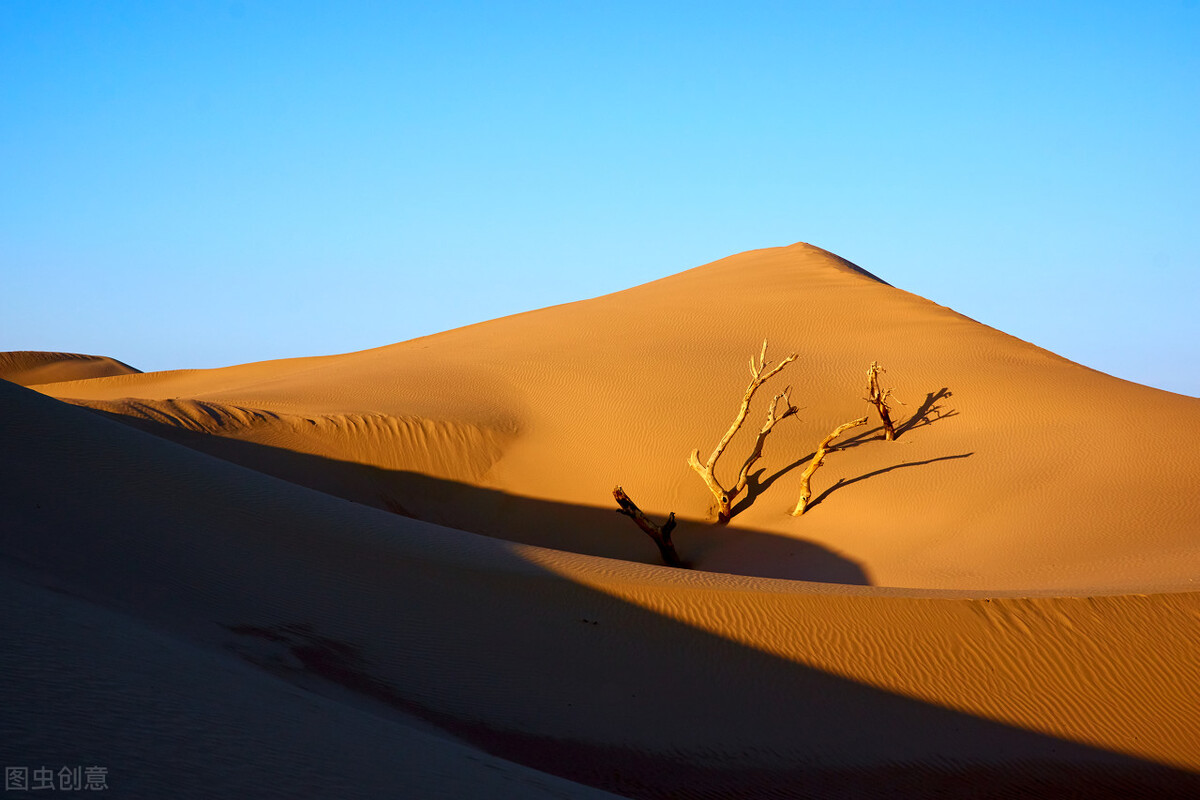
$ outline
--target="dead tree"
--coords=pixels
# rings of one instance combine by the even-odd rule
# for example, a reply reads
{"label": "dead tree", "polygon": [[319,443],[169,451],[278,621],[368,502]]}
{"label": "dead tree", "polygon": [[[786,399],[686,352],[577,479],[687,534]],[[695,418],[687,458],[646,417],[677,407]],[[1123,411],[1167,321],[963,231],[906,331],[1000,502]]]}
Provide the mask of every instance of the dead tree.
{"label": "dead tree", "polygon": [[873,361],[867,371],[868,387],[867,386],[868,395],[866,399],[874,405],[880,416],[884,429],[886,441],[891,441],[895,440],[895,430],[888,403],[892,393],[892,388],[881,389],[878,379],[879,373],[886,371],[879,365],[877,361]]}
{"label": "dead tree", "polygon": [[792,516],[802,515],[805,511],[811,498],[810,480],[815,472],[821,465],[829,451],[834,440],[847,430],[867,424],[867,417],[862,417],[839,426],[822,441],[809,464],[801,475],[801,492],[799,501],[793,511]]}
{"label": "dead tree", "polygon": [[671,512],[666,523],[660,526],[651,521],[632,501],[619,485],[613,489],[613,495],[619,506],[617,513],[630,517],[657,545],[664,562],[668,566],[679,568],[686,568],[676,551],[671,538],[672,532],[676,525],[675,514]]}
{"label": "dead tree", "polygon": [[[790,402],[790,386],[774,397],[770,404],[765,422],[758,435],[754,449],[740,469],[737,480],[731,488],[727,489],[718,481],[714,472],[716,463],[745,420],[754,394],[764,383],[797,357],[794,353],[772,367],[766,359],[767,341],[764,340],[758,361],[751,357],[749,362],[752,379],[746,390],[736,417],[734,421],[705,463],[700,463],[700,451],[695,449],[687,462],[701,477],[717,501],[718,522],[724,524],[731,518],[733,501],[746,489],[751,467],[761,456],[766,437],[777,423],[799,411]],[[780,413],[780,400],[784,404]]]}

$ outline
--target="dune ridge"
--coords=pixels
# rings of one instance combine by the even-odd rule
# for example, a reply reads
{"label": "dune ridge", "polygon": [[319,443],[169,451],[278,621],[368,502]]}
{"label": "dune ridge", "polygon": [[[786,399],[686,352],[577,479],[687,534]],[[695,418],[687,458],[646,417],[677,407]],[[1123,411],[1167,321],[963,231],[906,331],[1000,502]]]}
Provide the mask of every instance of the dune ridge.
{"label": "dune ridge", "polygon": [[[152,665],[194,660],[195,696],[222,710],[222,689],[271,701],[267,723],[247,727],[239,745],[263,770],[227,778],[230,791],[261,791],[260,776],[286,771],[295,759],[271,741],[272,727],[321,713],[337,724],[295,746],[330,756],[322,784],[349,796],[386,796],[408,785],[442,796],[701,797],[1192,796],[1200,792],[1200,593],[1196,592],[1199,448],[1188,434],[1200,420],[1200,401],[1127,383],[1074,364],[893,287],[814,246],[797,245],[746,253],[629,290],[363,352],[199,371],[94,378],[22,389],[0,381],[5,447],[0,458],[0,574],[16,614],[5,622],[19,634],[38,628],[58,602],[60,635],[98,624],[159,653]],[[204,765],[130,760],[163,732],[228,755],[201,703],[183,703],[175,683],[156,691],[177,705],[159,712],[132,681],[72,694],[100,709],[119,706],[138,721],[98,742],[85,715],[61,714],[40,740],[33,702],[0,709],[5,746],[30,740],[55,753],[87,740],[90,755],[127,766],[113,778],[169,786],[171,773]],[[683,461],[692,448],[709,449],[727,425],[746,381],[745,360],[766,336],[774,356],[799,352],[787,375],[802,413],[771,435],[755,490],[727,527],[713,526],[705,488]],[[832,425],[865,412],[860,376],[872,359],[883,361],[902,401],[898,441],[883,443],[875,425],[828,457],[810,513],[792,518],[798,466]],[[612,508],[608,491],[618,481],[651,513],[679,512],[678,546],[698,570],[657,567],[653,545]],[[39,698],[75,685],[70,669],[19,670],[8,691]],[[354,777],[362,753],[390,748],[400,775]]]}
{"label": "dune ridge", "polygon": [[[503,451],[504,442],[517,433],[458,422],[373,414],[319,414],[308,416],[194,400],[193,399],[90,401],[81,405],[165,435],[205,450],[212,447],[211,437],[253,441],[292,453],[348,459],[390,470],[408,470],[435,477],[473,481],[482,480]],[[330,448],[331,440],[341,446]]]}
{"label": "dune ridge", "polygon": [[108,357],[67,353],[31,351],[0,352],[0,378],[20,385],[29,386],[38,384],[77,380],[126,374],[136,374],[140,371],[124,363]]}

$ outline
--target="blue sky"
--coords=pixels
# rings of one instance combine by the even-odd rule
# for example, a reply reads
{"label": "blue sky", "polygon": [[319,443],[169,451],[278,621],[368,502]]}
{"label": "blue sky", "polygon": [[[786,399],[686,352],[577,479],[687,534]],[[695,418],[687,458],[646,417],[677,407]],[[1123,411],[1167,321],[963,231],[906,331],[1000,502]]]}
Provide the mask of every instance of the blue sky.
{"label": "blue sky", "polygon": [[147,370],[204,367],[373,347],[512,313],[619,290],[748,249],[808,241],[844,256],[898,286],[1104,372],[1186,394],[1200,393],[1200,4],[1191,0],[1139,3],[974,2],[690,3],[6,2],[0,13],[0,348],[99,352]]}

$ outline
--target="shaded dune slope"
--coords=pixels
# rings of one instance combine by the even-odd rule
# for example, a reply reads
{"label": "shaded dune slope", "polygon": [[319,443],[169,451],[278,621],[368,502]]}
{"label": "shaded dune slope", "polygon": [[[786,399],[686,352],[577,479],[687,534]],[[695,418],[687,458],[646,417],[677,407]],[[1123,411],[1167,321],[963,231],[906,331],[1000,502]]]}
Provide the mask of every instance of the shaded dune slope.
{"label": "shaded dune slope", "polygon": [[[1077,592],[1189,588],[1200,571],[1200,495],[1192,477],[1200,472],[1200,448],[1191,434],[1200,424],[1200,401],[1132,384],[1085,368],[893,287],[820,248],[802,244],[742,254],[616,294],[508,317],[378,349],[340,356],[276,361],[215,370],[131,375],[38,387],[217,455],[340,496],[468,530],[568,551],[650,562],[655,549],[627,520],[611,513],[611,487],[620,483],[648,513],[676,512],[684,523],[676,537],[684,558],[709,571],[906,587]],[[684,460],[694,447],[705,457],[729,424],[747,380],[746,361],[766,337],[775,360],[792,351],[799,357],[757,397],[744,429],[717,467],[727,482],[748,452],[771,394],[790,384],[801,414],[778,425],[729,529],[712,527],[711,496]],[[863,371],[878,358],[900,402],[901,437],[885,444],[874,426],[831,455],[813,482],[817,502],[805,517],[791,518],[803,466],[819,440],[838,423],[866,414]]]}
{"label": "shaded dune slope", "polygon": [[[497,756],[635,797],[949,796],[968,789],[980,797],[1084,790],[1092,796],[1186,796],[1200,789],[1199,669],[1193,656],[1200,629],[1200,601],[1194,593],[1032,598],[836,587],[668,569],[531,547],[446,529],[305,489],[0,382],[0,417],[7,422],[0,470],[5,596],[28,589],[19,614],[83,621],[166,639],[156,658],[167,664],[181,648],[196,648],[193,691],[221,712],[243,692],[265,693],[226,652],[300,687],[299,699],[274,707],[280,720],[335,700],[344,750],[387,729],[388,742],[421,737],[420,749],[395,753],[401,786],[407,758],[454,758],[453,747],[394,727],[413,715]],[[128,727],[87,752],[117,765],[171,727],[195,722],[193,746],[169,764],[138,764],[148,785],[198,764],[220,732],[175,709],[147,707],[148,725]],[[9,731],[40,731],[47,748],[77,741],[92,723],[75,709],[62,709],[51,731],[37,721],[46,709],[29,702],[6,705],[0,715]],[[18,671],[6,690],[61,697],[65,687],[76,686],[77,701],[104,699],[105,683],[83,687],[49,669]],[[238,734],[267,774],[290,763],[268,740],[271,730],[249,727]],[[497,763],[513,781],[537,784],[534,773]],[[261,777],[226,776],[224,786],[239,792]],[[67,617],[38,610],[54,602],[73,606]],[[558,784],[559,796],[586,796],[590,789]],[[372,796],[371,785],[350,784],[344,795]],[[383,717],[377,724],[349,718],[359,712]],[[356,763],[338,756],[339,770]]]}
{"label": "shaded dune slope", "polygon": [[279,680],[237,656],[63,590],[60,581],[44,573],[8,567],[0,559],[0,632],[6,644],[0,652],[0,671],[5,676],[0,721],[0,752],[9,766],[47,763],[106,766],[111,797],[323,797],[534,798],[612,798],[605,793],[491,756],[395,709],[386,715],[340,697],[327,697]]}

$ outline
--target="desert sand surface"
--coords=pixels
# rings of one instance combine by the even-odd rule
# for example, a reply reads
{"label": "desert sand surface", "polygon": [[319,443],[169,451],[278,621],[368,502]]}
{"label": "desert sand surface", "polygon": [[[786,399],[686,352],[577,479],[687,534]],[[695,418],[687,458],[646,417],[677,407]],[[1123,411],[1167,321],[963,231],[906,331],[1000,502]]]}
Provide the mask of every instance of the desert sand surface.
{"label": "desert sand surface", "polygon": [[[112,786],[136,796],[238,794],[387,797],[862,797],[1193,796],[1200,791],[1200,489],[1200,400],[1128,383],[1070,362],[894,287],[821,248],[803,244],[741,254],[613,295],[517,315],[364,352],[232,367],[0,385],[2,547],[6,696],[0,731],[6,763],[107,763]],[[705,459],[732,420],[764,338],[770,359],[797,358],[761,390],[716,472],[727,484],[749,452],[772,395],[789,385],[798,413],[775,426],[728,526],[715,524],[713,498],[685,459],[696,448]],[[897,440],[884,442],[877,417],[847,435],[814,476],[810,510],[793,518],[801,474],[819,441],[838,424],[867,414],[864,370],[877,359],[896,398]],[[618,483],[655,519],[677,514],[676,544],[690,571],[659,566],[657,549],[611,502]]]}
{"label": "desert sand surface", "polygon": [[0,352],[0,378],[21,385],[29,385],[62,381],[78,380],[141,372],[135,368],[114,359],[103,356],[50,352],[20,351]]}

